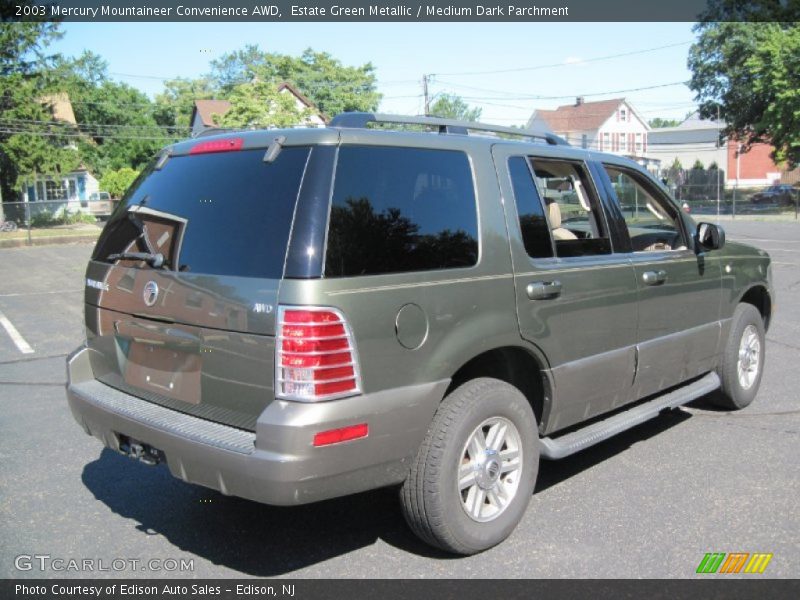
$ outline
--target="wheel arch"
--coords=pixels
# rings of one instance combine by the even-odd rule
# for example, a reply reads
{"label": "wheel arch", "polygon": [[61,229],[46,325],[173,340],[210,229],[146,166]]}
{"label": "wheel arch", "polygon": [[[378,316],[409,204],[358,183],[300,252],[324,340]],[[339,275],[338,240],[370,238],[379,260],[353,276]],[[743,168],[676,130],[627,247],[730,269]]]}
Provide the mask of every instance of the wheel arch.
{"label": "wheel arch", "polygon": [[772,315],[772,299],[768,290],[763,284],[757,284],[748,288],[739,298],[738,303],[745,303],[753,305],[760,313],[764,322],[765,331],[769,327]]}
{"label": "wheel arch", "polygon": [[463,363],[453,374],[445,396],[467,381],[481,377],[489,377],[503,381],[515,387],[525,396],[532,408],[540,431],[550,412],[552,397],[552,384],[545,359],[526,347],[515,345],[505,345],[481,352]]}

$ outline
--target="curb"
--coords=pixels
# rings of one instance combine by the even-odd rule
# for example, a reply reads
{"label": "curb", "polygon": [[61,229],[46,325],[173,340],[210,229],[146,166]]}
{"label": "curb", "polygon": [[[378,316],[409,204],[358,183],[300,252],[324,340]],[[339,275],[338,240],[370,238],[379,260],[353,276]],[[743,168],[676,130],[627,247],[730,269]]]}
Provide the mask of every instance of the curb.
{"label": "curb", "polygon": [[0,249],[7,248],[11,248],[37,246],[66,244],[81,243],[95,243],[99,235],[65,235],[63,236],[41,237],[33,237],[29,246],[27,237],[7,239],[0,239]]}

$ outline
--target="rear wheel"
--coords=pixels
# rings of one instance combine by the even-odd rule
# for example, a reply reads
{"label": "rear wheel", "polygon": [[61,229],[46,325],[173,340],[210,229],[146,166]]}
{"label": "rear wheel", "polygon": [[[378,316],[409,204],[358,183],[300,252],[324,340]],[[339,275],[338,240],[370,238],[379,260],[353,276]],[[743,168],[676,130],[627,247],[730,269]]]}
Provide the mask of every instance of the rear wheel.
{"label": "rear wheel", "polygon": [[765,356],[765,336],[764,323],[760,312],[751,304],[739,304],[734,313],[728,340],[724,351],[722,363],[718,371],[722,384],[720,391],[714,399],[714,403],[723,408],[735,410],[748,406],[756,396],[762,376]]}
{"label": "rear wheel", "polygon": [[473,554],[493,546],[508,537],[522,517],[531,497],[537,474],[539,457],[536,421],[531,407],[520,391],[507,383],[495,379],[481,378],[466,382],[445,398],[435,416],[430,429],[401,492],[404,515],[412,530],[426,542],[447,551],[459,554]]}

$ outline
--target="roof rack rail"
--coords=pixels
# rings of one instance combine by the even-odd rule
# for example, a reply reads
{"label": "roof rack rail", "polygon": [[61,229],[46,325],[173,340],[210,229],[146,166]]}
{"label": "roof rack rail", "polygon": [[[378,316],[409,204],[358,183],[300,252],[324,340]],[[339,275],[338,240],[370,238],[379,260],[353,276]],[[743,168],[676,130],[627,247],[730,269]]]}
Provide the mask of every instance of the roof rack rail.
{"label": "roof rack rail", "polygon": [[225,133],[239,132],[243,131],[242,129],[230,128],[215,127],[211,127],[203,130],[197,133],[192,135],[191,138],[194,139],[213,135],[217,135]]}
{"label": "roof rack rail", "polygon": [[435,117],[397,115],[363,112],[347,112],[339,114],[332,119],[328,125],[329,127],[350,128],[367,128],[369,123],[381,123],[415,125],[424,125],[438,128],[440,134],[455,134],[468,135],[470,130],[504,134],[533,139],[541,139],[552,145],[570,145],[566,140],[550,132],[539,130],[529,130],[471,122]]}

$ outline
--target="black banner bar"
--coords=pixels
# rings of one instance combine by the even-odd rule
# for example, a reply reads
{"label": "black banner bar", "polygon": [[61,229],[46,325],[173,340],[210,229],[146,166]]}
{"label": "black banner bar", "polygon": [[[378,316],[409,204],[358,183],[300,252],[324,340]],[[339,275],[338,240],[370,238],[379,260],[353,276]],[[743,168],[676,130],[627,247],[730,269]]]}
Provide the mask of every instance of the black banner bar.
{"label": "black banner bar", "polygon": [[[721,0],[502,0],[498,2],[469,0],[425,0],[421,2],[350,0],[331,1],[325,0],[223,0],[4,0],[2,11],[3,20],[15,21],[46,20],[97,22],[141,21],[162,22],[452,22],[617,22],[698,21],[711,6],[719,6]],[[728,6],[726,20],[798,20],[798,0],[785,0],[780,13],[773,10],[759,10],[761,4],[771,4],[768,0],[755,1],[723,0]],[[734,8],[742,3],[742,10]]]}
{"label": "black banner bar", "polygon": [[4,599],[59,599],[68,600],[134,598],[138,600],[216,599],[221,600],[253,599],[300,600],[327,600],[343,598],[380,598],[384,600],[428,599],[445,600],[463,600],[495,598],[529,600],[540,598],[611,600],[638,598],[679,600],[701,598],[705,599],[746,600],[759,597],[775,599],[800,597],[800,582],[796,580],[774,580],[712,575],[698,580],[304,580],[281,579],[203,580],[180,579],[128,580],[116,579],[0,580],[0,597]]}

